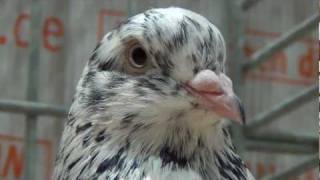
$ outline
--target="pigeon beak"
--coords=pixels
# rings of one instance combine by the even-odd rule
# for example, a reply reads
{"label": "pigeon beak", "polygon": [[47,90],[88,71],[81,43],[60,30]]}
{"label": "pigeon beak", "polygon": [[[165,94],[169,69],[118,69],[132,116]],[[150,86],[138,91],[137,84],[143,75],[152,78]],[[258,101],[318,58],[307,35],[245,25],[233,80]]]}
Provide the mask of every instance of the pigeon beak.
{"label": "pigeon beak", "polygon": [[239,98],[235,94],[232,88],[232,83],[230,79],[225,74],[221,73],[218,75],[214,72],[210,70],[202,70],[190,81],[185,85],[186,90],[190,93],[197,98],[198,102],[200,108],[211,111],[221,117],[227,118],[238,123],[243,124],[245,123],[245,114],[243,106]]}

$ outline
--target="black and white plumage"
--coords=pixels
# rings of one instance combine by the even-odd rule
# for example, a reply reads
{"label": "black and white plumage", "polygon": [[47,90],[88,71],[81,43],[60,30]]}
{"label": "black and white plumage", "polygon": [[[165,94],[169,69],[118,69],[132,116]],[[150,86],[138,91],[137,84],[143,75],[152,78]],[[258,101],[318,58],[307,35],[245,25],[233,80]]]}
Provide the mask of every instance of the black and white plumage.
{"label": "black and white plumage", "polygon": [[239,122],[244,120],[244,114],[239,101],[233,93],[231,80],[225,75],[225,65],[226,50],[224,40],[218,29],[205,18],[191,11],[179,8],[168,8],[164,9],[152,9],[128,19],[106,35],[96,48],[83,72],[62,137],[60,149],[57,155],[54,173],[54,179],[76,179],[141,180],[164,180],[171,179],[184,180],[253,179],[243,162],[235,152],[229,135],[225,127],[225,117]]}

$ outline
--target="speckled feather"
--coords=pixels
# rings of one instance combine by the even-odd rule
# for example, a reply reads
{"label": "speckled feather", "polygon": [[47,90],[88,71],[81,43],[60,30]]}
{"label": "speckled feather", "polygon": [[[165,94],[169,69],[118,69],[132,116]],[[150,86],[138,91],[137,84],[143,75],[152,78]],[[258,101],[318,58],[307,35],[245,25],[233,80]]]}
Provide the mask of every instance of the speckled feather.
{"label": "speckled feather", "polygon": [[[121,179],[138,180],[165,180],[169,179],[196,180],[253,179],[243,162],[235,152],[229,135],[225,127],[225,121],[214,114],[198,108],[195,98],[182,87],[184,83],[193,78],[198,71],[205,69],[209,69],[217,73],[224,73],[226,52],[225,44],[222,36],[218,29],[205,18],[191,11],[179,8],[168,8],[164,9],[152,9],[128,19],[106,35],[94,50],[78,84],[75,96],[63,134],[60,147],[55,164],[54,179],[58,180],[67,179],[100,179],[117,180]],[[140,44],[148,54],[148,66],[142,70],[136,71],[127,64],[127,50],[133,44]]]}

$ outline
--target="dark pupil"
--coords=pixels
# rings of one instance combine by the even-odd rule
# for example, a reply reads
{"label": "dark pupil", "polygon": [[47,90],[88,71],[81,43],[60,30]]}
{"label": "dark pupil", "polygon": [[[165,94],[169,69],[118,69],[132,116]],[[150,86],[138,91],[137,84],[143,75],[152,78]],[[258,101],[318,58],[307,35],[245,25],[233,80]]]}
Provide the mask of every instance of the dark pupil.
{"label": "dark pupil", "polygon": [[137,48],[133,50],[132,54],[132,58],[135,64],[136,63],[138,65],[144,65],[146,61],[147,57],[146,53],[145,52],[142,48]]}

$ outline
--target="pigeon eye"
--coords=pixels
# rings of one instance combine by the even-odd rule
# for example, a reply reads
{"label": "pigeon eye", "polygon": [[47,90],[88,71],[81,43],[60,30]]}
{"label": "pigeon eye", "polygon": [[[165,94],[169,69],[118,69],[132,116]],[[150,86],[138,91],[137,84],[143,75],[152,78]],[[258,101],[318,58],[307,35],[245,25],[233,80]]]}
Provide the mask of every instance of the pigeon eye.
{"label": "pigeon eye", "polygon": [[140,46],[135,46],[137,47],[133,47],[131,51],[129,61],[131,66],[133,66],[135,68],[142,68],[146,66],[147,64],[147,55],[144,49]]}

